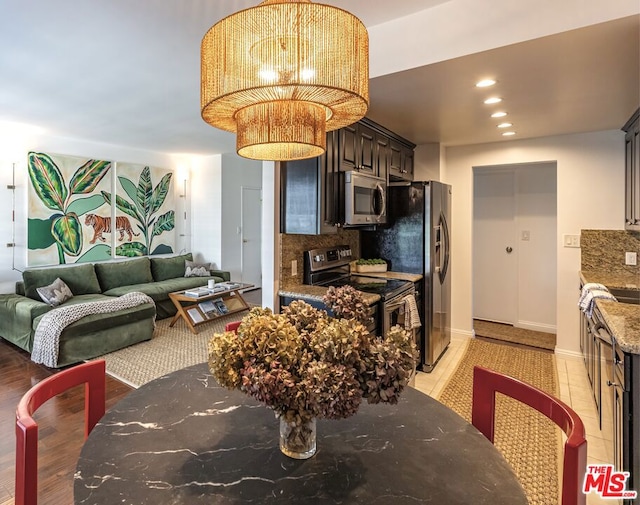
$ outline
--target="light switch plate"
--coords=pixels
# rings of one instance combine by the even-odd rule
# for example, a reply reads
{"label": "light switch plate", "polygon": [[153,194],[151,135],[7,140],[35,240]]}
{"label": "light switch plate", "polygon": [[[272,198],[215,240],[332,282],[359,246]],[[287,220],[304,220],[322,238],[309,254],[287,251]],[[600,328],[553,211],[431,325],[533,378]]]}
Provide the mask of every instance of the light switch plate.
{"label": "light switch plate", "polygon": [[633,266],[637,265],[637,253],[635,252],[626,252],[625,255],[625,265],[629,265]]}
{"label": "light switch plate", "polygon": [[574,235],[567,234],[563,235],[563,241],[564,247],[575,248],[580,248],[580,235]]}

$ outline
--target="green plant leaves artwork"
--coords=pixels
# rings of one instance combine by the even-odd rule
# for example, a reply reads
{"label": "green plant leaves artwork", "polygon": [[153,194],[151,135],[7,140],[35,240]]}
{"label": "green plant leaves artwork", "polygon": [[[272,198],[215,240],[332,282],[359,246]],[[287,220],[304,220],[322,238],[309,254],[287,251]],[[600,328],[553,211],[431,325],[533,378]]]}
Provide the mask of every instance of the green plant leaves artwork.
{"label": "green plant leaves artwork", "polygon": [[116,256],[132,257],[167,253],[175,250],[175,205],[171,183],[173,174],[171,171],[153,167],[122,163],[118,163],[115,204],[116,208],[116,219],[119,226],[131,229],[136,238],[116,247]]}
{"label": "green plant leaves artwork", "polygon": [[[28,192],[27,264],[33,266],[109,260],[115,256],[129,257],[171,253],[175,250],[175,203],[171,183],[172,171],[152,167],[46,153],[28,152],[29,187]],[[115,226],[112,226],[112,205],[115,205]]]}

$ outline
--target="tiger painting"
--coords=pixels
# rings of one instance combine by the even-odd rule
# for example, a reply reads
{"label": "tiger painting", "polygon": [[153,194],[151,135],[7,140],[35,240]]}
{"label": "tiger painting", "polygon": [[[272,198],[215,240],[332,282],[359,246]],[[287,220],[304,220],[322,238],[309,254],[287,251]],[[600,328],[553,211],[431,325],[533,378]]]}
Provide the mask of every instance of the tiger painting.
{"label": "tiger painting", "polygon": [[[93,214],[87,214],[85,220],[85,225],[93,227],[94,235],[90,243],[94,244],[98,239],[104,242],[107,240],[101,235],[104,233],[112,233],[111,222],[111,217],[104,217]],[[133,236],[139,236],[140,234],[134,232],[129,220],[126,216],[116,216],[116,229],[119,233],[119,241],[123,241],[125,232],[128,234],[128,240],[131,241]]]}

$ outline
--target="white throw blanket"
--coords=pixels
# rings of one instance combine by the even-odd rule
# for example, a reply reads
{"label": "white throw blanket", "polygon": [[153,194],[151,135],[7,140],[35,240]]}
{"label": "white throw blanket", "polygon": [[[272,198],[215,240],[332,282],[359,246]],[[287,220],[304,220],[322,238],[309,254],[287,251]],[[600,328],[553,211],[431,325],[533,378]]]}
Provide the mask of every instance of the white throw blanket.
{"label": "white throw blanket", "polygon": [[36,329],[31,356],[32,361],[43,364],[49,367],[56,367],[58,363],[59,346],[60,336],[63,330],[69,325],[85,316],[100,313],[110,313],[148,303],[154,303],[150,297],[140,292],[131,292],[117,298],[64,306],[56,308],[44,314]]}

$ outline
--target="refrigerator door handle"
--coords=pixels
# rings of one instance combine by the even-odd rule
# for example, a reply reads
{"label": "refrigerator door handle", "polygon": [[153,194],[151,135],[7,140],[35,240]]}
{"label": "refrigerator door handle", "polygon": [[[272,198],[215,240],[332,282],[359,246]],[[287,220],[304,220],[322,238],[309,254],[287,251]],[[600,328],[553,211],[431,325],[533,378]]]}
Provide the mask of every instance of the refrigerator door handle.
{"label": "refrigerator door handle", "polygon": [[437,269],[441,283],[443,283],[446,277],[448,269],[450,257],[450,238],[446,218],[442,212],[440,215],[438,228],[440,228],[442,232],[441,240],[443,243],[439,249],[444,249],[444,252],[439,250],[439,256],[441,260],[441,265]]}
{"label": "refrigerator door handle", "polygon": [[441,220],[434,228],[434,236],[433,234],[434,239],[433,244],[434,244],[435,260],[435,270],[438,274],[440,272],[442,265],[442,252],[441,248],[442,244],[441,239]]}

